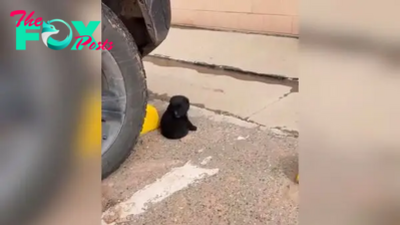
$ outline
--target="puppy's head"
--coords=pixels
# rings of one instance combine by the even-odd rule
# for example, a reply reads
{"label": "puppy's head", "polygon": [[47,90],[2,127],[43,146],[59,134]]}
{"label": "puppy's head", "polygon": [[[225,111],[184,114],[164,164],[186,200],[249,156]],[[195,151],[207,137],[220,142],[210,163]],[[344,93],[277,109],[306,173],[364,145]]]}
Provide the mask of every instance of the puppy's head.
{"label": "puppy's head", "polygon": [[189,100],[187,97],[178,95],[180,96],[175,96],[171,97],[168,108],[168,111],[172,112],[177,119],[186,115],[189,109],[190,105]]}

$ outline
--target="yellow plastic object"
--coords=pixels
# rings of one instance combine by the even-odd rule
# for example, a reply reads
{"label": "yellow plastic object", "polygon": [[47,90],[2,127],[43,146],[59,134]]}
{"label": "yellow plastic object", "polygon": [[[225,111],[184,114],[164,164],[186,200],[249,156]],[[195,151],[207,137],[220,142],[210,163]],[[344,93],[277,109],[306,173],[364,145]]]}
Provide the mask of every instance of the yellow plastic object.
{"label": "yellow plastic object", "polygon": [[[83,102],[83,109],[79,125],[79,129],[77,132],[77,149],[80,156],[101,156],[101,124],[101,96],[97,91],[91,90],[91,93],[89,93],[84,97],[86,97]],[[159,124],[159,116],[157,111],[155,107],[151,105],[147,105],[145,118],[141,134],[145,134],[158,128]]]}
{"label": "yellow plastic object", "polygon": [[153,106],[148,104],[146,110],[146,115],[144,121],[144,122],[141,133],[140,133],[141,135],[157,129],[158,129],[160,120],[159,115],[157,109]]}
{"label": "yellow plastic object", "polygon": [[296,182],[299,183],[299,173],[296,177]]}
{"label": "yellow plastic object", "polygon": [[77,149],[81,156],[95,155],[100,156],[101,154],[101,107],[101,96],[97,90],[91,89],[89,93],[85,97],[83,104],[83,109],[80,120],[78,134],[78,143]]}

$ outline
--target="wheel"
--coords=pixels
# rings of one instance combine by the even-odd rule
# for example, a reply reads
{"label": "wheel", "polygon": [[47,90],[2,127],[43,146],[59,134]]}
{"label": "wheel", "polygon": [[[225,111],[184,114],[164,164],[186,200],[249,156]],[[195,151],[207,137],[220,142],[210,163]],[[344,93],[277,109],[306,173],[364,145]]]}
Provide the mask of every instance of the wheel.
{"label": "wheel", "polygon": [[139,135],[141,131],[146,111],[147,99],[147,90],[145,73],[140,55],[137,47],[131,35],[115,13],[102,2],[102,43],[106,40],[113,43],[113,49],[102,51],[102,133],[103,137],[102,144],[102,178],[104,179],[118,168],[129,155],[137,141]]}

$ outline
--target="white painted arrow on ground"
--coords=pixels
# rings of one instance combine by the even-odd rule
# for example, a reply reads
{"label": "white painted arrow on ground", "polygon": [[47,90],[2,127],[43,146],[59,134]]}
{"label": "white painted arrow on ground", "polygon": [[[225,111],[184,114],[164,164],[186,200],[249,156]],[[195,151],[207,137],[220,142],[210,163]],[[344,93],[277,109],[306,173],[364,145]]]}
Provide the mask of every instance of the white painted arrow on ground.
{"label": "white painted arrow on ground", "polygon": [[[175,168],[153,183],[146,186],[132,195],[129,199],[110,208],[102,214],[102,225],[112,225],[118,222],[126,221],[126,217],[133,215],[134,216],[144,213],[148,209],[148,205],[151,204],[158,203],[169,197],[175,193],[186,188],[204,178],[215,175],[219,172],[219,169],[211,169],[201,168],[192,164],[190,160],[184,166]],[[209,162],[212,157],[207,157],[202,163],[202,165]]]}

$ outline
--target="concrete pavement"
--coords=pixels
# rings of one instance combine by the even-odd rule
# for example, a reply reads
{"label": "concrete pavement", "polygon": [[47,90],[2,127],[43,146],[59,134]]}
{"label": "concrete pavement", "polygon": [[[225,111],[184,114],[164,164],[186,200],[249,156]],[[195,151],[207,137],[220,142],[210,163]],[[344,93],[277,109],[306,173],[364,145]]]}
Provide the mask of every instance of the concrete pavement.
{"label": "concrete pavement", "polygon": [[149,56],[144,58],[149,90],[160,97],[166,99],[170,96],[177,94],[183,94],[189,97],[194,105],[204,107],[210,110],[227,114],[271,128],[275,128],[287,132],[298,133],[298,116],[297,105],[299,101],[298,90],[299,83],[297,69],[298,54],[297,56],[298,39],[263,35],[181,28],[172,28],[166,40]]}
{"label": "concrete pavement", "polygon": [[236,69],[248,72],[267,75],[274,75],[292,78],[299,78],[297,65],[298,59],[298,39],[285,37],[280,37],[263,35],[238,33],[221,31],[215,31],[198,29],[178,28],[171,28],[166,40],[150,55],[156,56],[160,56],[183,61]]}
{"label": "concrete pavement", "polygon": [[215,69],[179,62],[173,60],[148,57],[145,60],[145,67],[147,71],[147,79],[149,90],[160,98],[168,100],[171,95],[182,94],[188,96],[192,104],[218,112],[227,114],[271,128],[274,128],[294,133],[298,131],[297,113],[298,95],[298,81],[292,80],[279,80],[261,76],[255,76]]}
{"label": "concrete pavement", "polygon": [[[123,165],[120,169],[103,182],[103,224],[153,225],[222,225],[229,224],[246,225],[250,224],[261,225],[269,224],[273,225],[278,224],[293,225],[298,224],[298,186],[293,182],[297,169],[297,138],[278,135],[256,124],[244,121],[234,117],[218,114],[198,107],[192,107],[190,114],[192,120],[198,127],[198,131],[193,132],[180,141],[163,139],[158,132],[152,132],[143,136],[135,151]],[[158,100],[152,100],[153,104],[162,111],[166,107],[166,103]]]}

